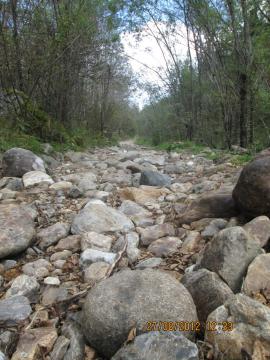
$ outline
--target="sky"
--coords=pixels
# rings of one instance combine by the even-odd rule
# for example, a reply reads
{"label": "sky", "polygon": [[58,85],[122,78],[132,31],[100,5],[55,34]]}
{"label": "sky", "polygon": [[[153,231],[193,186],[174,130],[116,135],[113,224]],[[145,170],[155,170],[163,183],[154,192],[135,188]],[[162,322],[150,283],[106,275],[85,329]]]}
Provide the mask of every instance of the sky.
{"label": "sky", "polygon": [[[172,63],[172,59],[156,26],[153,22],[149,21],[145,26],[141,33],[140,40],[136,40],[136,33],[126,33],[122,35],[122,42],[130,64],[135,74],[140,80],[143,83],[149,83],[154,85],[158,85],[162,88],[164,88],[164,83],[161,78],[165,78],[166,70],[166,62],[170,66]],[[168,31],[164,23],[159,22],[157,25],[160,30],[166,37],[166,39],[169,43],[175,57],[180,60],[184,60],[186,58],[188,49],[187,44],[187,40],[186,29],[183,23],[176,24],[175,31]],[[145,90],[138,88],[135,92],[132,100],[141,108],[148,102],[149,98],[147,93]],[[194,49],[191,49],[194,57]],[[154,40],[157,36],[158,41]]]}

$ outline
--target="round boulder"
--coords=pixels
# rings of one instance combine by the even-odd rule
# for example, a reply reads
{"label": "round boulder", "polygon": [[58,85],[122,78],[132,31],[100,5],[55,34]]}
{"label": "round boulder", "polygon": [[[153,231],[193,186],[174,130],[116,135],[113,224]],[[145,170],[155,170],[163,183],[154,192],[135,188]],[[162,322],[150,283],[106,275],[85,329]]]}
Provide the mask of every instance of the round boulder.
{"label": "round boulder", "polygon": [[46,172],[45,167],[43,160],[32,152],[28,150],[20,148],[12,148],[4,153],[2,163],[4,176],[17,177],[22,177],[26,173],[32,171],[39,171]]}
{"label": "round boulder", "polygon": [[233,192],[233,197],[238,208],[247,216],[252,218],[256,217],[260,215],[270,215],[270,156],[264,156],[254,160],[244,167],[239,178],[235,188]]}
{"label": "round boulder", "polygon": [[[191,296],[184,286],[171,276],[158,270],[147,269],[145,270],[124,270],[101,282],[89,292],[84,305],[82,315],[82,325],[84,334],[90,345],[106,358],[111,358],[127,339],[130,330],[135,327],[138,335],[147,331],[147,322],[153,322],[181,321],[190,322],[197,321],[197,317],[196,308]],[[192,333],[184,331],[183,335],[191,337]]]}

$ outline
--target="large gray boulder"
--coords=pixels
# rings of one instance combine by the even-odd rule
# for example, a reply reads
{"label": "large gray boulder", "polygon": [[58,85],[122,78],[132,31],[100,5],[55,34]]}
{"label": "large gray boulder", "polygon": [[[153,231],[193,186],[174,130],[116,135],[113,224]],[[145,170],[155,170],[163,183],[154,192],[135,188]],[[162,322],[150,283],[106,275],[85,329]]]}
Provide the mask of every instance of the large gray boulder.
{"label": "large gray boulder", "polygon": [[133,229],[134,225],[130,219],[125,215],[119,211],[111,207],[106,206],[105,204],[89,203],[86,207],[82,209],[74,219],[71,228],[71,232],[74,234],[81,234],[87,232],[94,231],[97,233],[111,232],[120,231],[127,231]]}
{"label": "large gray boulder", "polygon": [[4,176],[18,177],[22,177],[26,173],[32,171],[39,171],[46,172],[45,167],[43,160],[32,152],[28,150],[20,148],[12,148],[4,153],[2,161],[3,171]]}
{"label": "large gray boulder", "polygon": [[30,212],[28,207],[24,206],[19,206],[12,204],[7,205],[0,205],[0,258],[4,258],[10,255],[14,255],[19,253],[23,251],[30,245],[35,233],[33,214]]}
{"label": "large gray boulder", "polygon": [[186,273],[181,280],[183,284],[188,290],[192,296],[198,312],[198,317],[201,323],[203,328],[209,314],[224,303],[229,297],[233,295],[232,291],[226,283],[224,283],[217,274],[206,269],[199,269],[201,270]]}
{"label": "large gray boulder", "polygon": [[257,239],[252,238],[242,227],[235,227],[224,229],[209,242],[204,250],[200,263],[200,267],[217,273],[229,286],[234,292],[238,292],[240,290],[242,282],[248,267],[251,262],[255,257],[263,252]]}
{"label": "large gray boulder", "polygon": [[147,171],[149,170],[141,172],[140,185],[157,186],[167,186],[171,185],[171,179],[168,175],[160,173],[161,172],[152,171]]}
{"label": "large gray boulder", "polygon": [[[231,298],[223,305],[210,314],[207,320],[210,325],[205,334],[205,341],[211,343],[223,359],[230,360],[256,359],[265,360],[270,357],[270,309],[266,306],[257,301],[250,298],[242,294],[238,294]],[[223,328],[218,332],[218,327]],[[218,326],[214,324],[223,324]]]}
{"label": "large gray boulder", "polygon": [[185,337],[180,333],[172,332],[167,333],[154,332],[143,334],[136,337],[133,342],[124,346],[113,356],[112,360],[155,360],[159,359],[174,360],[198,360],[198,349],[196,345]]}
{"label": "large gray boulder", "polygon": [[[121,347],[126,340],[131,329],[136,326],[137,335],[147,331],[147,322],[152,321],[190,321],[197,321],[197,316],[196,309],[191,296],[184,286],[171,276],[163,272],[156,270],[148,269],[146,270],[124,270],[101,282],[89,292],[84,305],[82,315],[82,325],[86,339],[102,356],[109,358]],[[189,332],[183,334],[188,337],[193,335]]]}
{"label": "large gray boulder", "polygon": [[263,156],[265,157],[260,157],[254,160],[244,167],[233,192],[233,197],[236,204],[242,212],[246,215],[250,217],[256,217],[262,215],[270,215],[270,156]]}

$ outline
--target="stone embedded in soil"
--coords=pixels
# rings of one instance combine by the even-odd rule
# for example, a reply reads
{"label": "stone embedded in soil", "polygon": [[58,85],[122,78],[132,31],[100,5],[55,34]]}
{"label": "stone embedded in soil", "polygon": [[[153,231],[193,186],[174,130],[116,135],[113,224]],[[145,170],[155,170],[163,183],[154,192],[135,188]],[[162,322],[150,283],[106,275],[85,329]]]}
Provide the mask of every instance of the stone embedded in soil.
{"label": "stone embedded in soil", "polygon": [[78,252],[80,251],[81,247],[81,236],[79,235],[71,235],[69,236],[64,238],[59,241],[55,246],[55,250],[63,251],[64,250],[69,250],[73,252],[73,253]]}
{"label": "stone embedded in soil", "polygon": [[[105,280],[103,280],[90,290],[85,302],[83,309],[81,324],[83,328],[84,334],[90,345],[96,349],[102,355],[106,357],[111,357],[122,345],[126,340],[131,328],[136,327],[138,335],[146,331],[146,323],[152,319],[156,319],[153,321],[176,321],[174,319],[186,321],[197,321],[196,309],[191,296],[184,286],[171,276],[160,271],[148,269],[146,270],[124,270]],[[193,335],[186,331],[183,335],[188,337]]]}
{"label": "stone embedded in soil", "polygon": [[84,282],[89,283],[94,283],[99,281],[103,279],[106,275],[110,267],[111,266],[107,263],[101,261],[92,264],[88,267],[84,269]]}
{"label": "stone embedded in soil", "polygon": [[119,208],[119,210],[130,218],[136,225],[137,226],[144,227],[149,226],[154,224],[154,220],[151,218],[152,214],[151,212],[139,205],[135,202],[130,200],[124,200]]}
{"label": "stone embedded in soil", "polygon": [[66,352],[70,343],[70,340],[63,336],[59,336],[56,341],[54,345],[53,349],[50,355],[50,358],[54,360],[63,360]]}
{"label": "stone embedded in soil", "polygon": [[47,260],[43,259],[39,259],[33,262],[26,263],[22,268],[23,273],[27,275],[36,277],[37,278],[42,278],[48,276],[51,265]]}
{"label": "stone embedded in soil", "polygon": [[149,170],[141,172],[140,185],[157,186],[167,186],[171,185],[171,179],[168,175],[153,171],[147,171]]}

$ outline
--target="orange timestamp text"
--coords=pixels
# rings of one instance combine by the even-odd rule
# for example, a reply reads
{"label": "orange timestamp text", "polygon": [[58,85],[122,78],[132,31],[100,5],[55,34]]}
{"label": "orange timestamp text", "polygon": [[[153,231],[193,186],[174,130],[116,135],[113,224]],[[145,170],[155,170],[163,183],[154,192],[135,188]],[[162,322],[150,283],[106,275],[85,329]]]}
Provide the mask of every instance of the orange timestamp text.
{"label": "orange timestamp text", "polygon": [[234,325],[233,327],[233,322],[227,321],[222,322],[208,321],[204,323],[197,321],[147,321],[144,327],[144,331],[174,331],[195,332],[199,332],[203,329],[208,331],[212,331],[229,332],[233,331]]}

